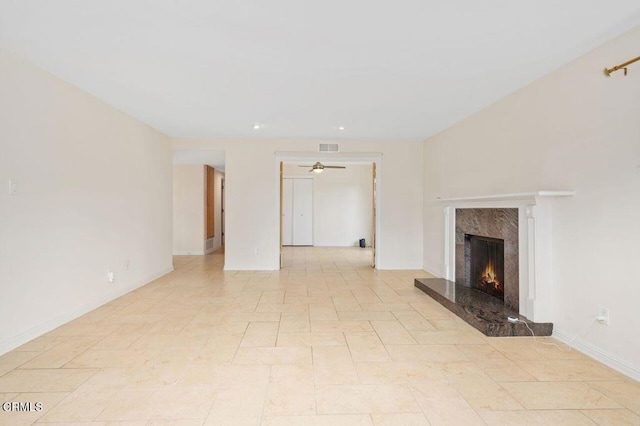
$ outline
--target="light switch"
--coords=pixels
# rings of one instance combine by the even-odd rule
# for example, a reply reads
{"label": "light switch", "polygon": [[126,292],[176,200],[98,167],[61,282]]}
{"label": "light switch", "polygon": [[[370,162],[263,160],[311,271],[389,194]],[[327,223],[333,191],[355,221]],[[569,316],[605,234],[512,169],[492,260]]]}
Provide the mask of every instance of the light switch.
{"label": "light switch", "polygon": [[15,180],[9,180],[8,183],[8,187],[9,195],[15,195],[18,191],[18,182]]}

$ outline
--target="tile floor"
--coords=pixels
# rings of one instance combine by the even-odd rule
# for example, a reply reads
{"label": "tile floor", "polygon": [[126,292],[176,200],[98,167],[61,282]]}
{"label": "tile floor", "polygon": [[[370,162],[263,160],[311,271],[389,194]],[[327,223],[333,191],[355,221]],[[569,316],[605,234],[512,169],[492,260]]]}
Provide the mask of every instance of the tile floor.
{"label": "tile floor", "polygon": [[9,412],[0,410],[0,424],[167,425],[563,425],[640,425],[640,384],[564,346],[543,345],[528,338],[486,338],[413,287],[413,277],[426,275],[418,271],[375,271],[368,267],[371,252],[361,249],[286,248],[284,262],[287,268],[277,272],[222,272],[223,254],[175,258],[176,271],[89,313],[0,357],[0,402],[42,402],[43,411]]}

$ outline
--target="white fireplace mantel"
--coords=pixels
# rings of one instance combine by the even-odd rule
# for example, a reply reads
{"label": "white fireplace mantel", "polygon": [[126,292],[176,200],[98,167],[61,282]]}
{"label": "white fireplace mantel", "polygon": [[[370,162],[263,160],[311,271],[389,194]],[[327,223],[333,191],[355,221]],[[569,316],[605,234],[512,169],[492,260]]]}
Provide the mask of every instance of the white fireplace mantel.
{"label": "white fireplace mantel", "polygon": [[552,238],[552,217],[551,210],[554,200],[560,197],[570,197],[575,195],[574,191],[541,191],[533,192],[462,197],[442,198],[436,199],[444,204],[445,230],[445,279],[455,281],[456,246],[455,241],[456,232],[455,228],[456,224],[455,213],[456,209],[473,208],[518,208],[519,282],[519,298],[520,314],[535,322],[553,322],[553,309]]}
{"label": "white fireplace mantel", "polygon": [[527,200],[527,199],[532,200],[539,197],[566,197],[575,195],[575,191],[538,191],[534,192],[501,194],[482,196],[456,197],[450,198],[437,198],[438,201],[446,201],[451,202],[460,201],[464,202],[479,201],[504,201]]}

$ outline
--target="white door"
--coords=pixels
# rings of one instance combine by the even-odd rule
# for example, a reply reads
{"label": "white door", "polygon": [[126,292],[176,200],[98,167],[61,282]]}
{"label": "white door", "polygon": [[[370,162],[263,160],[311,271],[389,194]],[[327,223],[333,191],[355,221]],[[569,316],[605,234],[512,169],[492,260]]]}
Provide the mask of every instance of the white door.
{"label": "white door", "polygon": [[294,179],[293,186],[293,245],[300,246],[309,246],[313,245],[313,179]]}
{"label": "white door", "polygon": [[294,179],[283,179],[282,220],[282,244],[288,246],[293,245],[293,183]]}

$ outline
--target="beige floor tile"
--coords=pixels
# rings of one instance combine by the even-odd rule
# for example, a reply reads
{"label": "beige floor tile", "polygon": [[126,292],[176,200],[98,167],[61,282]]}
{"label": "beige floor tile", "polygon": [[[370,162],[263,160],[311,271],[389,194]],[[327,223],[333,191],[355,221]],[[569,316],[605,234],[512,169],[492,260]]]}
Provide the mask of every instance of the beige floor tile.
{"label": "beige floor tile", "polygon": [[410,389],[428,421],[432,425],[484,425],[484,422],[469,404],[457,391],[451,384],[436,384],[430,383],[428,384],[418,384],[410,385]]}
{"label": "beige floor tile", "polygon": [[346,332],[345,337],[354,362],[381,362],[392,361],[384,346],[375,332]]}
{"label": "beige floor tile", "polygon": [[350,353],[348,347],[344,346],[331,346],[321,347],[315,346],[313,349],[313,363],[315,383],[317,385],[359,384],[360,382]]}
{"label": "beige floor tile", "polygon": [[356,320],[352,321],[343,320],[335,321],[326,321],[311,321],[311,332],[367,332],[374,331],[369,321]]}
{"label": "beige floor tile", "polygon": [[58,336],[47,333],[16,348],[13,352],[43,352],[48,350],[69,339],[71,336]]}
{"label": "beige floor tile", "polygon": [[375,363],[357,363],[355,364],[358,375],[362,384],[403,384],[434,381],[448,382],[448,378],[443,370],[441,363],[415,362],[379,362]]}
{"label": "beige floor tile", "polygon": [[204,425],[259,425],[261,420],[266,394],[266,384],[263,386],[250,386],[221,389],[216,390],[212,400],[213,402],[207,418]]}
{"label": "beige floor tile", "polygon": [[429,320],[446,319],[457,319],[450,311],[440,305],[436,302],[419,302],[417,303],[410,303],[410,305],[419,313]]}
{"label": "beige floor tile", "polygon": [[402,345],[405,344],[415,344],[417,343],[409,333],[402,325],[401,323],[396,320],[392,321],[370,321],[373,327],[380,339],[385,345],[390,344]]}
{"label": "beige floor tile", "polygon": [[449,345],[454,344],[467,345],[476,344],[480,345],[485,344],[485,337],[478,332],[454,330],[449,330],[445,331],[412,331],[411,334],[418,343],[424,345]]}
{"label": "beige floor tile", "polygon": [[243,337],[243,334],[219,334],[210,337],[195,355],[193,361],[194,364],[208,364],[231,363]]}
{"label": "beige floor tile", "polygon": [[542,361],[523,361],[517,362],[518,366],[525,370],[540,381],[590,381],[623,380],[624,376],[599,363],[589,360],[544,360]]}
{"label": "beige floor tile", "polygon": [[351,312],[358,311],[362,310],[360,305],[355,297],[349,292],[347,296],[333,296],[332,298],[334,306],[337,312]]}
{"label": "beige floor tile", "polygon": [[395,311],[400,311],[415,312],[412,306],[408,303],[401,302],[399,303],[364,303],[360,305],[364,311],[384,311],[388,312]]}
{"label": "beige floor tile", "polygon": [[197,336],[203,336],[207,338],[211,337],[212,335],[225,334],[223,335],[231,334],[244,333],[248,327],[249,321],[229,321],[222,323],[223,322],[210,324],[204,323],[193,322],[187,325],[182,331],[182,333]]}
{"label": "beige floor tile", "polygon": [[61,337],[80,336],[106,336],[116,331],[119,327],[117,324],[103,323],[98,327],[94,323],[82,324],[68,323],[48,333],[49,336]]}
{"label": "beige floor tile", "polygon": [[387,311],[342,311],[338,313],[339,319],[343,321],[368,321],[373,320],[392,321],[396,319],[391,312]]}
{"label": "beige floor tile", "polygon": [[343,333],[336,332],[320,333],[313,333],[309,332],[299,333],[281,333],[278,334],[276,346],[284,347],[307,346],[343,346],[347,344]]}
{"label": "beige floor tile", "polygon": [[500,384],[503,388],[527,409],[595,409],[622,408],[622,406],[613,400],[607,397],[592,387],[585,383],[563,382],[511,382]]}
{"label": "beige floor tile", "polygon": [[281,312],[252,312],[234,313],[229,313],[224,317],[223,322],[230,323],[234,323],[247,321],[248,322],[276,322],[280,321]]}
{"label": "beige floor tile", "polygon": [[582,413],[598,425],[607,426],[640,426],[640,416],[629,410],[582,410]]}
{"label": "beige floor tile", "polygon": [[239,348],[233,361],[234,364],[251,364],[260,365],[269,364],[273,365],[280,364],[312,364],[311,352],[311,348],[305,347],[274,347],[272,348]]}
{"label": "beige floor tile", "polygon": [[[41,352],[33,352],[13,351],[0,356],[0,377],[13,370],[27,363],[31,360],[41,355]],[[0,392],[4,390],[0,388]]]}
{"label": "beige floor tile", "polygon": [[130,350],[99,350],[89,349],[78,356],[66,364],[65,368],[77,369],[96,368],[125,368],[139,365],[142,361],[143,356],[142,351]]}
{"label": "beige floor tile", "polygon": [[361,306],[367,304],[367,305],[374,304],[383,303],[373,290],[369,289],[362,289],[360,290],[353,290],[352,293]]}
{"label": "beige floor tile", "polygon": [[[145,418],[170,419],[185,419],[190,418],[203,419],[208,415],[217,391],[210,388],[192,388],[186,389],[166,388],[160,390],[152,396],[149,408],[151,413]],[[111,408],[108,406],[105,412]]]}
{"label": "beige floor tile", "polygon": [[206,339],[203,335],[196,336],[186,334],[178,333],[176,334],[163,335],[157,334],[149,334],[141,337],[129,346],[129,349],[138,350],[170,351],[185,350],[190,350],[194,351],[199,350],[204,344]]}
{"label": "beige floor tile", "polygon": [[640,415],[640,383],[633,381],[629,378],[623,381],[588,382],[590,385],[607,396],[615,400],[626,408]]}
{"label": "beige floor tile", "polygon": [[241,347],[273,347],[276,343],[278,332],[279,322],[250,322],[248,327],[240,344]]}
{"label": "beige floor tile", "polygon": [[163,419],[159,419],[149,420],[144,426],[202,426],[205,420],[204,418],[201,419],[169,419],[171,420]]}
{"label": "beige floor tile", "polygon": [[338,316],[335,308],[333,303],[327,303],[325,304],[315,304],[309,305],[309,317],[312,322],[319,321],[329,321],[338,320]]}
{"label": "beige floor tile", "polygon": [[155,414],[153,411],[154,402],[153,397],[159,390],[139,389],[128,389],[118,392],[114,392],[111,396],[109,401],[106,406],[99,414],[96,420],[101,421],[145,420],[150,418]]}
{"label": "beige floor tile", "polygon": [[523,361],[539,361],[542,355],[535,350],[536,343],[529,338],[492,338],[487,340],[487,343],[511,360],[518,362]]}
{"label": "beige floor tile", "polygon": [[590,419],[577,410],[539,410],[535,411],[485,411],[478,413],[489,426],[503,426],[518,425],[527,426],[550,425],[582,426],[595,425]]}
{"label": "beige floor tile", "polygon": [[406,386],[398,385],[337,385],[333,386],[317,386],[316,393],[318,414],[398,413],[420,412],[420,409],[410,390]]}
{"label": "beige floor tile", "polygon": [[[506,365],[501,367],[496,367],[484,368],[485,373],[496,382],[529,382],[536,381],[536,378],[521,368],[516,365],[510,365]],[[482,365],[477,360],[476,364]]]}
{"label": "beige floor tile", "polygon": [[387,414],[372,414],[371,416],[374,426],[429,426],[430,424],[422,413],[389,413]]}
{"label": "beige floor tile", "polygon": [[92,346],[91,349],[102,349],[121,350],[128,349],[133,343],[144,335],[148,329],[148,326],[141,324],[126,324],[123,325],[113,333],[105,337]]}
{"label": "beige floor tile", "polygon": [[14,370],[9,372],[0,378],[0,388],[4,392],[71,392],[91,377],[97,371],[90,369],[39,369],[35,370]]}
{"label": "beige floor tile", "polygon": [[434,326],[422,315],[415,311],[393,310],[392,313],[396,318],[403,326],[406,330],[411,331],[432,331],[436,330]]}
{"label": "beige floor tile", "polygon": [[287,312],[294,313],[304,313],[309,311],[309,306],[305,304],[297,303],[273,304],[259,303],[256,308],[256,312],[277,313],[283,313]]}
{"label": "beige floor tile", "polygon": [[285,290],[269,290],[263,292],[259,300],[259,304],[280,304],[284,303]]}
{"label": "beige floor tile", "polygon": [[177,382],[176,387],[181,388],[190,387],[201,388],[205,387],[220,388],[249,387],[253,384],[259,386],[266,387],[268,382],[271,370],[270,366],[266,365],[223,365],[194,365],[187,367],[183,375]]}
{"label": "beige floor tile", "polygon": [[264,417],[261,425],[264,426],[372,426],[373,424],[369,415],[317,415],[313,416],[286,416]]}
{"label": "beige floor tile", "polygon": [[468,357],[459,349],[454,345],[386,345],[386,348],[393,361],[439,361],[444,362],[467,361]]}
{"label": "beige floor tile", "polygon": [[263,412],[263,416],[298,415],[305,415],[316,414],[315,390],[313,366],[309,365],[274,365],[271,370],[271,374]]}

